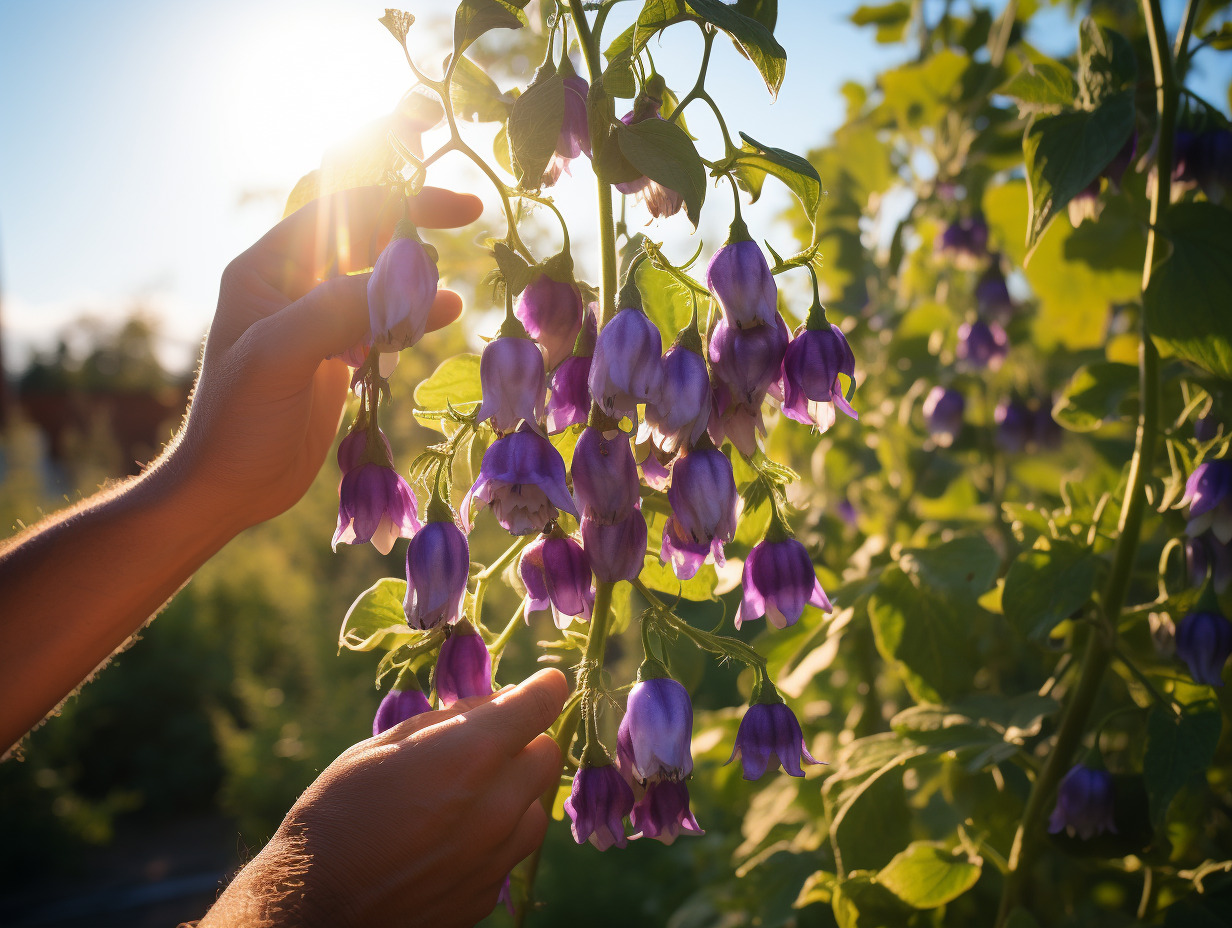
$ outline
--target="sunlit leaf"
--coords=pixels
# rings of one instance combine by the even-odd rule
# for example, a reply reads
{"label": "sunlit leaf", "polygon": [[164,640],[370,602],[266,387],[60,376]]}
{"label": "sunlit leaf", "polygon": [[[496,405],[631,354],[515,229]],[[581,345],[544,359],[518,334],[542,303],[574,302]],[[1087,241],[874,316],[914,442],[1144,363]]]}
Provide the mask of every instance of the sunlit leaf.
{"label": "sunlit leaf", "polygon": [[412,641],[425,633],[413,631],[407,624],[402,604],[406,590],[406,581],[398,578],[384,578],[362,593],[354,602],[346,614],[339,635],[339,646],[350,650],[369,651],[378,648],[391,649]]}
{"label": "sunlit leaf", "polygon": [[514,101],[507,127],[515,174],[521,185],[529,189],[538,188],[558,141],[564,116],[565,98],[563,79],[560,75],[554,74],[535,81]]}
{"label": "sunlit leaf", "polygon": [[934,843],[917,841],[896,855],[876,876],[876,881],[901,900],[916,909],[934,909],[957,898],[974,886],[981,874],[981,866]]}
{"label": "sunlit leaf", "polygon": [[517,29],[527,24],[527,18],[522,9],[527,3],[516,0],[462,0],[456,9],[454,23],[454,54],[459,55],[484,33],[496,28]]}
{"label": "sunlit leaf", "polygon": [[895,2],[872,5],[862,5],[853,12],[850,18],[855,25],[874,25],[876,29],[876,40],[880,43],[892,43],[901,41],[911,20],[912,5],[904,0],[895,0]]}
{"label": "sunlit leaf", "polygon": [[751,194],[754,201],[758,198],[762,186],[761,179],[767,174],[775,176],[785,184],[800,201],[807,215],[811,216],[816,213],[821,194],[821,181],[816,169],[807,159],[783,150],[763,145],[741,131],[742,144],[739,152],[715,166],[713,173],[717,176],[727,170],[734,170],[739,181]]}
{"label": "sunlit leaf", "polygon": [[629,126],[618,124],[616,135],[620,151],[630,164],[647,177],[680,194],[691,222],[696,226],[699,220],[701,207],[706,194],[706,170],[696,149],[686,133],[676,124],[660,119],[647,119]]}
{"label": "sunlit leaf", "polygon": [[1015,99],[1023,107],[1033,109],[1049,109],[1073,107],[1077,91],[1077,85],[1069,68],[1059,62],[1049,59],[1024,61],[1024,67],[999,88],[997,92]]}
{"label": "sunlit leaf", "polygon": [[1074,432],[1088,432],[1096,430],[1105,424],[1122,418],[1130,412],[1125,409],[1126,400],[1135,394],[1138,384],[1138,372],[1136,367],[1120,363],[1099,362],[1079,368],[1059,396],[1053,409],[1053,418],[1064,427]]}
{"label": "sunlit leaf", "polygon": [[1010,566],[1006,579],[1002,602],[1005,617],[1022,634],[1038,642],[1045,641],[1054,627],[1084,607],[1093,595],[1098,565],[1097,559],[1088,549],[1072,542],[1052,541],[1047,549],[1033,549],[1021,553]]}

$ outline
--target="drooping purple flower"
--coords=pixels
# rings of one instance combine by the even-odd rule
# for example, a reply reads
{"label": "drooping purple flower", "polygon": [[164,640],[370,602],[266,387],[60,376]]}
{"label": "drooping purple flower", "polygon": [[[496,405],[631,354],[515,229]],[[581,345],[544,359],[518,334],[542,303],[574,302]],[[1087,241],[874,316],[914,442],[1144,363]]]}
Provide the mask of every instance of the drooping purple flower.
{"label": "drooping purple flower", "polygon": [[595,577],[602,582],[632,581],[639,576],[644,565],[648,532],[645,518],[639,510],[634,510],[625,520],[612,524],[603,524],[584,517],[581,521],[581,533],[585,550]]}
{"label": "drooping purple flower", "polygon": [[852,418],[858,420],[858,415],[844,396],[839,375],[845,375],[854,382],[854,355],[844,335],[837,325],[824,323],[814,330],[803,326],[787,346],[782,364],[783,415],[803,424],[811,424],[824,431],[835,423],[836,407]]}
{"label": "drooping purple flower", "polygon": [[[615,184],[616,190],[627,195],[637,195],[648,209],[653,218],[662,218],[673,215],[683,207],[683,199],[680,193],[657,182],[644,175]],[[651,95],[650,91],[654,89],[649,80],[643,92],[636,100],[633,109],[620,118],[625,125],[632,125],[647,119],[662,119],[660,113],[661,99]]]}
{"label": "drooping purple flower", "polygon": [[1179,130],[1176,135],[1173,179],[1182,184],[1201,187],[1211,201],[1220,203],[1232,188],[1232,130],[1224,128],[1211,128],[1201,131]]}
{"label": "drooping purple flower", "polygon": [[413,537],[407,547],[406,565],[407,587],[403,606],[408,624],[413,628],[423,630],[434,628],[444,623],[456,623],[460,617],[470,566],[468,539],[452,521],[429,521]]}
{"label": "drooping purple flower", "polygon": [[1195,538],[1187,538],[1185,542],[1186,562],[1191,584],[1200,589],[1210,575],[1216,594],[1223,595],[1232,583],[1232,546],[1223,544],[1211,534],[1207,533]]}
{"label": "drooping purple flower", "polygon": [[708,266],[706,276],[707,287],[714,295],[728,323],[741,330],[762,325],[773,325],[777,312],[777,287],[765,257],[757,243],[749,238],[743,222],[739,219],[733,225],[729,241],[715,253]]}
{"label": "drooping purple flower", "polygon": [[1058,785],[1056,804],[1049,820],[1048,832],[1055,834],[1064,831],[1071,836],[1087,840],[1106,832],[1116,834],[1113,785],[1112,775],[1106,769],[1097,769],[1081,763],[1074,765]]}
{"label": "drooping purple flower", "polygon": [[519,575],[527,590],[526,618],[529,623],[530,613],[550,609],[557,628],[565,628],[575,616],[586,622],[590,618],[595,596],[589,559],[581,544],[557,529],[553,534],[536,539],[524,549],[519,566]]}
{"label": "drooping purple flower", "polygon": [[498,522],[510,533],[518,536],[540,531],[562,510],[578,516],[566,484],[564,462],[556,448],[546,439],[524,427],[496,440],[484,454],[478,478],[464,498],[460,511],[463,520],[469,527],[471,505],[474,499],[479,499],[490,507]]}
{"label": "drooping purple flower", "polygon": [[591,400],[588,381],[592,357],[588,355],[568,357],[550,375],[550,394],[546,408],[546,420],[549,433],[555,434],[573,425],[585,424],[589,415]]}
{"label": "drooping purple flower", "polygon": [[1223,686],[1222,673],[1223,667],[1232,651],[1232,623],[1218,611],[1197,611],[1189,614],[1178,624],[1175,637],[1176,653],[1187,665],[1191,676],[1196,683],[1214,686]]}
{"label": "drooping purple flower", "polygon": [[745,622],[765,618],[772,627],[780,629],[796,624],[808,603],[828,613],[833,608],[814,572],[812,561],[805,546],[796,539],[788,537],[778,541],[764,540],[751,550],[744,563],[742,576],[743,598],[735,619],[737,630]]}
{"label": "drooping purple flower", "polygon": [[571,829],[575,841],[580,845],[587,840],[602,852],[613,845],[624,848],[627,842],[624,830],[624,820],[632,811],[634,800],[632,789],[611,763],[599,767],[582,765],[575,774],[570,796],[564,803],[564,809],[572,820]]}
{"label": "drooping purple flower", "polygon": [[476,413],[477,422],[481,423],[490,419],[493,428],[499,433],[510,431],[522,420],[537,431],[541,430],[540,419],[544,416],[546,399],[546,379],[543,357],[537,344],[530,339],[516,336],[505,336],[494,339],[483,348],[480,364],[482,401]]}
{"label": "drooping purple flower", "polygon": [[583,321],[583,302],[576,285],[569,281],[557,281],[545,273],[539,273],[519,296],[513,311],[532,338],[539,342],[546,352],[548,369],[553,369],[572,353]]}
{"label": "drooping purple flower", "polygon": [[435,670],[435,686],[443,707],[451,706],[458,700],[475,696],[485,696],[492,693],[492,672],[490,655],[483,640],[468,621],[462,620],[451,632],[441,647]]}
{"label": "drooping purple flower", "polygon": [[950,260],[957,266],[964,269],[973,270],[980,266],[987,255],[988,227],[982,216],[976,216],[960,218],[946,227],[937,243],[937,251]]}
{"label": "drooping purple flower", "polygon": [[665,454],[674,454],[682,447],[690,447],[698,441],[706,429],[712,409],[712,391],[705,359],[697,352],[678,344],[667,351],[662,360],[663,377],[660,398],[647,404],[645,421],[639,434],[639,441],[649,440]]}
{"label": "drooping purple flower", "polygon": [[630,839],[649,838],[656,839],[670,846],[681,833],[699,836],[704,834],[690,808],[690,799],[686,783],[673,779],[662,779],[649,782],[642,798],[634,804],[631,814],[631,821],[634,831]]}
{"label": "drooping purple flower", "polygon": [[962,394],[956,390],[937,385],[931,390],[924,402],[923,411],[928,430],[938,445],[942,447],[950,447],[962,431],[965,408],[965,399]]}
{"label": "drooping purple flower", "polygon": [[709,343],[708,354],[715,377],[729,390],[734,402],[752,407],[760,405],[769,389],[781,375],[783,361],[790,337],[784,320],[776,312],[773,323],[742,330],[728,324],[726,318],[720,318],[715,326]]}
{"label": "drooping purple flower", "polygon": [[1224,544],[1232,543],[1232,459],[1207,461],[1198,465],[1187,480],[1184,501],[1189,504],[1189,519],[1186,530],[1189,536],[1195,537],[1209,530]]}
{"label": "drooping purple flower", "polygon": [[995,371],[999,369],[1008,352],[1008,340],[1004,329],[995,323],[989,323],[978,319],[974,322],[961,324],[958,331],[957,357],[974,369]]}
{"label": "drooping purple flower", "polygon": [[618,429],[607,432],[589,426],[584,430],[575,447],[571,467],[575,498],[578,510],[582,516],[601,523],[610,524],[623,521],[638,507],[640,485],[636,463],[633,456],[627,433]]}
{"label": "drooping purple flower", "polygon": [[367,285],[371,337],[376,347],[383,351],[396,351],[412,346],[423,336],[438,287],[439,277],[435,256],[418,238],[413,228],[400,224],[394,238],[377,259]]}
{"label": "drooping purple flower", "polygon": [[[362,463],[368,447],[370,431],[359,423],[340,441],[337,451],[337,461],[340,473],[344,475]],[[377,433],[384,451],[384,461],[392,461],[392,450],[387,437],[381,430],[377,429]]]}
{"label": "drooping purple flower", "polygon": [[570,163],[584,152],[589,159],[591,155],[591,148],[586,103],[589,87],[585,79],[572,72],[571,63],[564,72],[564,115],[555,150],[545,172],[542,182],[544,186],[552,186],[558,181],[562,172],[571,173]]}
{"label": "drooping purple flower", "polygon": [[1015,396],[999,403],[994,413],[996,426],[995,441],[1002,450],[1011,453],[1023,452],[1034,436],[1035,424],[1035,415],[1025,401]]}
{"label": "drooping purple flower", "polygon": [[750,706],[741,721],[729,763],[739,757],[742,763],[744,780],[759,779],[769,769],[777,769],[780,764],[788,774],[803,777],[802,763],[816,764],[820,763],[808,752],[800,725],[791,709],[782,702],[772,703],[757,703]]}
{"label": "drooping purple flower", "polygon": [[334,551],[339,544],[363,544],[369,542],[382,554],[388,554],[396,538],[412,536],[420,527],[416,500],[407,482],[391,468],[374,463],[362,463],[343,475],[339,490],[339,511],[337,527],[331,543]]}
{"label": "drooping purple flower", "polygon": [[718,447],[726,437],[744,456],[752,458],[758,449],[757,435],[766,436],[762,404],[751,405],[734,401],[728,387],[721,382],[714,385],[711,415],[708,422],[707,429],[710,439]]}
{"label": "drooping purple flower", "polygon": [[725,564],[723,545],[734,538],[736,522],[737,495],[731,463],[721,452],[712,448],[696,448],[673,462],[671,483],[667,494],[672,513],[665,526],[661,551],[663,560],[670,561],[678,578],[687,579],[695,575],[707,553],[712,554],[717,565]]}
{"label": "drooping purple flower", "polygon": [[637,405],[659,399],[662,381],[662,342],[659,330],[640,308],[625,307],[598,334],[589,375],[590,391],[596,403],[608,416],[637,418]]}
{"label": "drooping purple flower", "polygon": [[666,676],[642,679],[639,672],[639,680],[630,691],[626,711],[618,730],[618,755],[621,772],[631,781],[644,782],[654,779],[684,779],[692,773],[691,745],[693,714],[689,693],[682,684]]}
{"label": "drooping purple flower", "polygon": [[981,317],[1003,324],[1012,318],[1018,309],[1010,294],[1005,276],[1002,271],[999,258],[993,260],[979,278],[974,289],[977,311]]}
{"label": "drooping purple flower", "polygon": [[417,688],[409,690],[392,689],[385,694],[374,717],[372,730],[374,737],[413,717],[425,712],[431,711],[431,706],[423,692]]}

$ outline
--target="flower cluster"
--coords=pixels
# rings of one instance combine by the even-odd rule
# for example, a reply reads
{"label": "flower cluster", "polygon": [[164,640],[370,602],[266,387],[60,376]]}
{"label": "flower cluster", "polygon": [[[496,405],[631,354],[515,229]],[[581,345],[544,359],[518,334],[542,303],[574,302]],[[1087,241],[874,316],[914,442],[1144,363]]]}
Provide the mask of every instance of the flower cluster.
{"label": "flower cluster", "polygon": [[1195,683],[1222,687],[1222,670],[1232,652],[1232,624],[1220,609],[1217,596],[1226,592],[1232,579],[1232,460],[1216,459],[1200,463],[1187,480],[1184,500],[1188,505],[1185,546],[1186,562],[1191,583],[1203,592],[1195,610],[1185,615],[1177,625],[1175,635],[1175,653],[1187,666]]}

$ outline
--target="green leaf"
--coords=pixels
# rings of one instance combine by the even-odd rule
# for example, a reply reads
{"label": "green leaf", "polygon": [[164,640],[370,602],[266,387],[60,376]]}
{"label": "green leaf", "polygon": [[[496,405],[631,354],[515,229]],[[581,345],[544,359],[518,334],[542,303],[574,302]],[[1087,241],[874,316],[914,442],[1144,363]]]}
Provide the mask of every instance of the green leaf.
{"label": "green leaf", "polygon": [[406,581],[398,578],[384,578],[358,596],[345,615],[339,636],[339,646],[358,651],[369,651],[378,648],[392,649],[413,640],[424,633],[414,631],[407,625],[402,603],[406,592]]}
{"label": "green leaf", "polygon": [[738,12],[757,21],[765,28],[772,33],[777,23],[778,0],[736,0],[735,7]]}
{"label": "green leaf", "polygon": [[1125,401],[1135,394],[1138,386],[1138,372],[1135,366],[1111,362],[1098,362],[1078,369],[1057,400],[1053,410],[1053,418],[1064,427],[1073,432],[1092,432],[1106,424],[1123,418],[1127,413],[1124,409]]}
{"label": "green leaf", "polygon": [[1193,362],[1221,378],[1232,381],[1232,314],[1229,310],[1228,296],[1232,291],[1232,212],[1209,202],[1175,203],[1160,218],[1161,234],[1171,246],[1170,253],[1152,270],[1150,283],[1144,295],[1144,304],[1151,333],[1161,350]]}
{"label": "green leaf", "polygon": [[479,372],[480,368],[480,355],[465,353],[450,358],[441,363],[433,373],[415,388],[414,399],[417,408],[434,410],[443,409],[449,404],[457,407],[463,404],[481,402],[482,394]]}
{"label": "green leaf", "polygon": [[1089,550],[1072,542],[1052,541],[1050,549],[1033,549],[1021,553],[1011,565],[1006,577],[1002,602],[1005,617],[1020,633],[1038,642],[1045,641],[1055,626],[1086,605],[1093,593],[1097,574],[1098,560]]}
{"label": "green leaf", "polygon": [[611,58],[608,65],[603,72],[603,89],[613,96],[626,99],[633,98],[636,93],[636,84],[634,76],[631,49],[624,49]]}
{"label": "green leaf", "polygon": [[493,244],[493,255],[507,286],[512,294],[521,293],[531,281],[534,276],[534,271],[526,261],[503,241]]}
{"label": "green leaf", "polygon": [[1152,819],[1156,824],[1161,824],[1174,797],[1191,780],[1200,776],[1211,763],[1222,729],[1222,713],[1216,705],[1208,703],[1198,707],[1188,707],[1179,718],[1166,707],[1157,703],[1150,710],[1147,721],[1147,741],[1142,768],[1151,807]]}
{"label": "green leaf", "polygon": [[981,874],[981,866],[936,844],[917,840],[895,856],[876,876],[876,882],[887,889],[904,902],[916,909],[934,909],[957,898],[974,886]]}
{"label": "green leaf", "polygon": [[1218,50],[1232,50],[1232,21],[1228,21],[1223,23],[1218,31],[1213,31],[1202,37],[1202,41],[1207,42],[1214,48]]}
{"label": "green leaf", "polygon": [[454,54],[459,55],[484,33],[497,28],[517,29],[527,24],[527,18],[521,7],[525,6],[525,2],[519,3],[508,0],[462,0],[456,10],[454,24]]}
{"label": "green leaf", "polygon": [[784,150],[763,145],[741,131],[742,144],[739,152],[715,166],[712,174],[717,177],[729,170],[734,170],[738,181],[752,194],[752,198],[755,202],[761,191],[762,181],[766,175],[773,175],[783,182],[800,201],[807,216],[811,217],[816,214],[821,195],[821,181],[816,169],[807,159]]}
{"label": "green leaf", "polygon": [[478,122],[502,122],[508,118],[511,107],[510,97],[502,93],[496,83],[477,65],[464,55],[459,59],[450,84],[450,98],[455,114],[462,119]]}
{"label": "green leaf", "polygon": [[830,827],[831,838],[840,872],[876,868],[888,863],[897,847],[903,847],[910,839],[909,827],[911,816],[907,806],[902,774],[908,764],[925,753],[919,746],[905,751],[899,743],[885,745],[891,754],[857,783],[851,784],[835,780],[826,786],[827,794],[834,797],[835,806]]}
{"label": "green leaf", "polygon": [[973,603],[992,586],[1000,567],[1000,557],[984,537],[976,535],[956,538],[936,546],[905,551],[899,560],[900,568],[918,577],[922,583],[933,589],[966,603]]}
{"label": "green leaf", "polygon": [[1023,108],[1038,109],[1061,107],[1066,108],[1074,106],[1077,86],[1068,67],[1050,58],[1036,61],[1026,60],[1022,68],[995,92],[1014,98]]}
{"label": "green leaf", "polygon": [[1132,45],[1120,34],[1097,25],[1089,16],[1080,25],[1080,35],[1078,86],[1080,93],[1079,104],[1088,109],[1096,107],[1112,96],[1133,88],[1137,78],[1137,63]]}
{"label": "green leaf", "polygon": [[415,15],[396,9],[386,8],[382,17],[378,21],[387,28],[390,32],[401,44],[405,45],[407,35],[415,20]]}
{"label": "green leaf", "polygon": [[663,344],[668,347],[672,344],[678,332],[691,320],[692,304],[689,291],[667,271],[657,268],[649,261],[643,261],[636,270],[636,283],[642,298],[644,311],[659,329]]}
{"label": "green leaf", "polygon": [[1023,145],[1031,210],[1027,232],[1027,261],[1053,217],[1067,205],[1071,199],[1091,184],[1121,150],[1134,128],[1134,102],[1132,92],[1126,91],[1110,96],[1091,112],[1079,111],[1035,118],[1026,130]]}
{"label": "green leaf", "polygon": [[319,169],[308,173],[297,182],[288,198],[283,215],[288,216],[312,200],[343,190],[385,183],[394,167],[403,162],[390,140],[395,117],[387,116],[369,123],[354,136],[326,153]]}
{"label": "green leaf", "polygon": [[964,75],[972,63],[969,56],[947,49],[930,56],[924,63],[906,65],[882,74],[879,80],[884,93],[884,106],[893,114],[900,128],[913,128],[934,127],[941,122],[941,117],[957,103],[963,92]]}
{"label": "green leaf", "polygon": [[852,23],[859,26],[868,25],[876,25],[876,41],[883,44],[901,42],[911,19],[911,4],[903,0],[896,0],[896,2],[860,6],[850,17]]}
{"label": "green leaf", "polygon": [[687,214],[695,227],[699,221],[700,211],[706,192],[706,170],[690,138],[679,126],[662,119],[646,119],[631,126],[617,125],[617,136],[620,151],[631,165],[647,177],[680,194],[684,201]]}
{"label": "green leaf", "polygon": [[541,186],[543,175],[555,149],[563,120],[565,103],[563,79],[558,73],[535,81],[514,101],[508,122],[508,134],[516,177],[523,188],[534,189]]}
{"label": "green leaf", "polygon": [[975,670],[975,657],[972,645],[972,608],[960,608],[943,594],[926,585],[917,573],[907,573],[903,568],[895,566],[885,571],[868,605],[877,648],[884,658],[896,665],[905,685],[917,701],[936,703],[955,698],[970,689]]}
{"label": "green leaf", "polygon": [[675,575],[671,566],[660,562],[660,546],[666,519],[665,514],[644,507],[648,528],[648,547],[642,571],[639,578],[647,587],[670,598],[681,598],[693,601],[716,600],[714,590],[718,580],[714,565],[704,564],[693,578],[682,582]]}

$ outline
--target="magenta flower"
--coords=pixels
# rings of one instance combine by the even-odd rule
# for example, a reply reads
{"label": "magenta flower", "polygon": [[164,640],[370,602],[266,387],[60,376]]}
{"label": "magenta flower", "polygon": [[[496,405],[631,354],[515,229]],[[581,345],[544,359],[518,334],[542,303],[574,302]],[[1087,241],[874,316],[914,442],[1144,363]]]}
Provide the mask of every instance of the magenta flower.
{"label": "magenta flower", "polygon": [[483,640],[468,621],[464,620],[455,626],[441,647],[435,670],[435,686],[443,708],[450,706],[461,699],[476,696],[484,696],[492,693],[492,672],[490,655]]}
{"label": "magenta flower", "polygon": [[545,273],[539,273],[518,297],[514,312],[532,338],[542,345],[547,355],[547,368],[553,369],[572,353],[583,322],[583,303],[578,289],[572,282],[555,280]]}
{"label": "magenta flower", "polygon": [[1189,536],[1195,537],[1209,530],[1225,545],[1232,541],[1232,459],[1206,461],[1197,466],[1187,480],[1184,501],[1190,505],[1186,531]]}
{"label": "magenta flower", "polygon": [[817,764],[805,745],[801,728],[793,712],[782,701],[774,703],[757,703],[749,707],[741,721],[737,734],[733,753],[727,764],[740,757],[743,768],[743,775],[746,780],[757,780],[769,769],[777,769],[779,765],[792,776],[803,777],[802,763]]}
{"label": "magenta flower", "polygon": [[698,352],[678,344],[668,350],[662,360],[663,379],[660,397],[655,401],[647,402],[645,420],[639,433],[639,442],[649,440],[661,451],[668,455],[674,454],[681,448],[694,446],[706,430],[712,407],[712,391],[705,360]]}
{"label": "magenta flower", "polygon": [[407,482],[391,468],[374,463],[363,463],[347,472],[342,479],[339,490],[339,511],[337,527],[331,543],[334,551],[339,544],[362,544],[370,542],[381,554],[389,554],[396,538],[412,536],[420,527],[416,500]]}
{"label": "magenta flower", "polygon": [[733,402],[751,407],[759,407],[772,384],[779,379],[785,354],[790,338],[786,325],[781,316],[776,313],[772,323],[742,330],[730,325],[725,316],[719,319],[711,335],[708,354],[715,377],[729,389]]}
{"label": "magenta flower", "polygon": [[434,250],[430,250],[419,240],[414,228],[404,221],[400,223],[394,238],[377,259],[367,285],[371,338],[380,351],[395,351],[412,346],[423,336],[438,287],[439,277]]}
{"label": "magenta flower", "polygon": [[497,520],[506,530],[517,536],[540,531],[562,510],[578,516],[566,484],[564,461],[547,439],[524,427],[495,441],[484,454],[479,477],[464,498],[460,512],[469,526],[472,500],[478,499],[489,506]]}
{"label": "magenta flower", "polygon": [[583,517],[605,524],[625,521],[640,504],[640,485],[636,463],[633,456],[627,433],[617,429],[606,433],[594,427],[588,427],[583,432],[575,446],[571,468],[577,509]]}
{"label": "magenta flower", "polygon": [[975,369],[996,371],[1000,368],[1008,352],[1008,340],[1004,329],[999,325],[980,320],[970,323],[963,323],[958,330],[957,358]]}
{"label": "magenta flower", "polygon": [[630,818],[634,831],[630,839],[654,838],[670,846],[682,832],[699,836],[704,834],[690,808],[690,799],[687,786],[683,781],[670,779],[650,781],[643,796],[633,807]]}
{"label": "magenta flower", "polygon": [[419,689],[407,690],[391,689],[383,698],[374,717],[372,733],[374,737],[413,717],[425,712],[431,711],[431,706],[423,692]]}
{"label": "magenta flower", "polygon": [[672,467],[672,481],[667,494],[672,513],[665,527],[662,543],[662,559],[670,561],[678,578],[687,579],[695,575],[707,553],[712,554],[717,565],[725,564],[723,545],[734,537],[736,522],[737,495],[731,464],[721,452],[712,448],[697,448],[677,459]]}
{"label": "magenta flower", "polygon": [[[652,677],[645,680],[639,671],[639,679],[629,693],[626,712],[618,729],[618,755],[620,769],[627,779],[639,782],[663,778],[679,780],[688,777],[692,772],[691,744],[693,713],[689,694],[683,685],[667,676]],[[660,664],[655,672],[664,673]]]}
{"label": "magenta flower", "polygon": [[1106,769],[1096,769],[1080,763],[1073,766],[1058,785],[1056,803],[1049,820],[1048,831],[1053,834],[1065,831],[1069,836],[1088,840],[1104,832],[1116,834],[1113,782],[1111,774]]}
{"label": "magenta flower", "polygon": [[799,620],[807,603],[829,613],[832,606],[815,574],[811,559],[805,546],[794,538],[786,537],[778,541],[764,540],[753,548],[744,563],[742,576],[743,598],[735,619],[737,630],[746,622],[764,618],[773,628],[781,629],[793,625]]}
{"label": "magenta flower", "polygon": [[546,420],[549,433],[556,434],[573,425],[584,425],[588,419],[591,403],[588,380],[592,359],[590,355],[567,357],[550,375],[550,394],[546,409]]}
{"label": "magenta flower", "polygon": [[783,414],[797,422],[813,425],[824,431],[835,423],[836,407],[855,420],[858,415],[844,396],[839,375],[845,375],[854,382],[854,355],[845,337],[837,325],[826,323],[823,313],[816,328],[802,327],[787,347],[782,364]]}
{"label": "magenta flower", "polygon": [[589,386],[594,400],[608,416],[637,418],[637,405],[659,399],[662,383],[661,354],[661,333],[640,308],[625,307],[598,334],[589,376]]}
{"label": "magenta flower", "polygon": [[924,402],[923,411],[927,427],[937,444],[942,447],[950,447],[962,431],[965,406],[965,400],[962,393],[938,385],[931,390]]}
{"label": "magenta flower", "polygon": [[586,102],[590,85],[573,71],[571,63],[562,68],[565,98],[564,115],[555,150],[545,172],[542,182],[543,186],[553,186],[559,179],[562,172],[571,173],[570,163],[584,152],[589,159],[591,155],[591,149]]}
{"label": "magenta flower", "polygon": [[540,432],[539,420],[544,416],[546,399],[546,377],[542,355],[534,340],[515,336],[503,336],[493,340],[484,347],[481,357],[480,372],[482,392],[482,401],[476,413],[477,421],[481,423],[489,419],[498,434],[517,428],[519,421],[524,421],[533,429]]}
{"label": "magenta flower", "polygon": [[[358,422],[340,442],[337,451],[337,461],[340,472],[344,475],[363,463],[368,448],[370,431]],[[392,461],[392,450],[388,440],[382,431],[376,429],[384,452],[384,457],[377,455],[377,463]]]}
{"label": "magenta flower", "polygon": [[574,777],[570,797],[564,801],[564,809],[572,820],[571,831],[578,845],[588,840],[601,851],[614,845],[622,848],[626,846],[623,820],[632,812],[634,801],[633,790],[611,763],[600,766],[581,766]]}
{"label": "magenta flower", "polygon": [[407,588],[403,605],[407,623],[413,628],[423,630],[432,629],[444,623],[456,623],[460,618],[469,572],[470,563],[468,539],[452,521],[429,521],[413,537],[407,547],[406,564]]}
{"label": "magenta flower", "polygon": [[602,582],[632,581],[639,576],[643,567],[647,544],[647,526],[645,518],[639,510],[634,510],[625,520],[611,524],[603,524],[584,517],[581,521],[581,533],[585,550],[595,577]]}
{"label": "magenta flower", "polygon": [[519,566],[519,575],[527,591],[526,617],[528,622],[531,613],[550,608],[556,627],[564,629],[574,616],[585,622],[590,619],[595,597],[589,558],[579,543],[557,529],[553,534],[536,539],[524,549]]}
{"label": "magenta flower", "polygon": [[1223,686],[1222,673],[1224,665],[1232,651],[1232,623],[1218,611],[1198,611],[1186,615],[1177,626],[1175,638],[1177,656],[1187,664],[1192,679],[1197,683],[1213,686]]}
{"label": "magenta flower", "polygon": [[718,302],[729,324],[741,330],[763,325],[774,325],[777,314],[777,287],[765,257],[757,243],[749,238],[747,229],[742,220],[738,219],[732,224],[728,242],[715,253],[707,268],[706,283]]}

